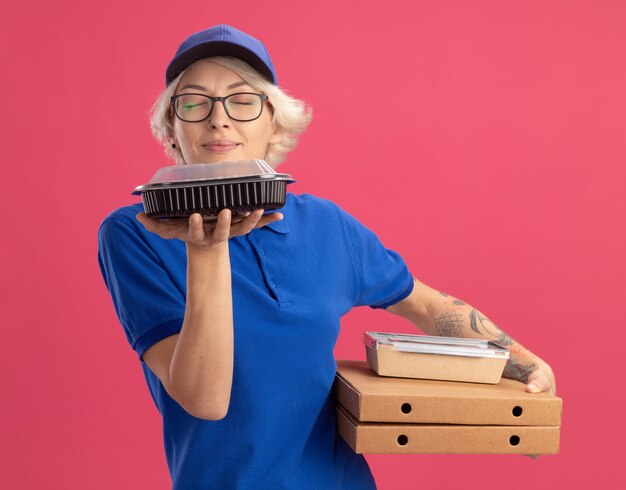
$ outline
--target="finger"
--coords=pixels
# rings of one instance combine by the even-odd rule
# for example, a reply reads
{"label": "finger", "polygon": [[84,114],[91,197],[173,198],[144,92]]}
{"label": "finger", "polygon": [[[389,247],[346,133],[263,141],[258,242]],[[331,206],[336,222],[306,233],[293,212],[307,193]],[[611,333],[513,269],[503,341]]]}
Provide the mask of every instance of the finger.
{"label": "finger", "polygon": [[159,234],[163,232],[163,227],[160,221],[155,219],[151,218],[141,211],[140,213],[137,213],[136,218],[148,231]]}
{"label": "finger", "polygon": [[547,376],[543,372],[537,371],[529,378],[529,382],[526,387],[526,391],[531,393],[535,393],[546,392],[550,390],[550,382]]}
{"label": "finger", "polygon": [[263,216],[263,209],[259,209],[251,212],[249,216],[244,220],[236,224],[231,227],[231,236],[236,236],[243,235],[249,233],[253,229],[254,229],[259,221]]}
{"label": "finger", "polygon": [[264,226],[270,223],[282,220],[285,216],[281,213],[275,212],[277,213],[272,213],[264,215],[262,217],[259,221],[255,226],[255,228],[259,228]]}
{"label": "finger", "polygon": [[246,219],[249,222],[246,224],[255,223],[255,224],[261,219],[262,219],[264,211],[263,209],[257,209],[250,212]]}
{"label": "finger", "polygon": [[249,212],[245,213],[242,213],[232,214],[231,219],[231,225],[234,224],[244,221],[250,214]]}
{"label": "finger", "polygon": [[229,209],[223,209],[218,215],[214,230],[213,231],[213,239],[217,242],[227,241],[231,233],[231,222],[232,214]]}
{"label": "finger", "polygon": [[151,232],[156,234],[164,239],[171,239],[186,236],[188,227],[188,223],[186,219],[173,219],[161,220],[153,219],[142,213],[137,213],[136,219],[141,222],[146,229]]}
{"label": "finger", "polygon": [[205,233],[202,216],[198,213],[193,213],[189,218],[189,237],[191,241],[196,242],[202,242],[205,238]]}

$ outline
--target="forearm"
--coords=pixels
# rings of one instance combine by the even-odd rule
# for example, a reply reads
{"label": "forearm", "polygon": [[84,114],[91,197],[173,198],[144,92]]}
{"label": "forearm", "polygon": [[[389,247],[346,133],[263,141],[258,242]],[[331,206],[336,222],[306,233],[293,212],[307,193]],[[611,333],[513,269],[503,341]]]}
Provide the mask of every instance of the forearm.
{"label": "forearm", "polygon": [[513,339],[499,328],[481,312],[467,303],[444,293],[438,292],[441,296],[441,300],[431,302],[422,329],[432,335],[481,339],[494,341],[510,350],[510,358],[506,365],[503,376],[526,383],[533,371],[545,365],[543,361]]}
{"label": "forearm", "polygon": [[215,413],[225,415],[229,404],[233,369],[233,323],[231,277],[228,243],[224,242],[212,252],[199,252],[187,245],[187,284],[186,307],[183,326],[175,348],[170,366],[170,382],[178,400],[184,406],[198,413]]}

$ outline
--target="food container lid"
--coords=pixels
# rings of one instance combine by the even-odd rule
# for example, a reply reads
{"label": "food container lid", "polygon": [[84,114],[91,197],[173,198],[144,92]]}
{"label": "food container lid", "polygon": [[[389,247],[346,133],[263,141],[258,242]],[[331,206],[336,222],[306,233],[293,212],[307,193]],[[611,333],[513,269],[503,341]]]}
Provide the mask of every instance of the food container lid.
{"label": "food container lid", "polygon": [[510,355],[507,349],[492,341],[473,339],[403,334],[375,332],[364,332],[364,345],[374,349],[390,349],[402,352],[408,352],[434,354],[475,357],[508,359]]}
{"label": "food container lid", "polygon": [[143,191],[159,189],[170,187],[184,187],[210,183],[232,182],[255,180],[285,180],[289,183],[294,182],[290,174],[276,173],[272,167],[263,160],[241,160],[212,163],[168,166],[159,169],[147,184],[136,187],[133,194],[139,194]]}

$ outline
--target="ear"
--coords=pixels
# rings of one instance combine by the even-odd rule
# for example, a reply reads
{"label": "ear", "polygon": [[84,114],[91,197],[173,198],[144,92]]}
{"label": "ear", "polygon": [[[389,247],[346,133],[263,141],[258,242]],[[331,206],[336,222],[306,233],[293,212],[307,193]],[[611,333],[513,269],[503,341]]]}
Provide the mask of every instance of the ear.
{"label": "ear", "polygon": [[167,145],[171,147],[172,144],[176,144],[177,147],[180,148],[178,141],[174,132],[173,127],[172,127],[168,125],[166,139],[167,137]]}
{"label": "ear", "polygon": [[269,140],[269,144],[276,144],[280,142],[283,138],[285,132],[281,129],[276,129],[272,134]]}
{"label": "ear", "polygon": [[173,109],[170,104],[168,111],[168,118],[166,128],[167,145],[171,145],[173,143],[179,146],[175,133],[174,125],[174,121],[175,117],[173,113]]}

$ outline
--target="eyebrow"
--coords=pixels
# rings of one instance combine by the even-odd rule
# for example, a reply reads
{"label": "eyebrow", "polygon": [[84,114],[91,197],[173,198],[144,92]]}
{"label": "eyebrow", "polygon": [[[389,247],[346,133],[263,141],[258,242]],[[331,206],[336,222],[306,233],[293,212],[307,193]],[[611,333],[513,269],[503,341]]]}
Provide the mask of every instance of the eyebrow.
{"label": "eyebrow", "polygon": [[[183,87],[179,90],[191,89],[195,89],[205,91],[207,91],[206,87],[194,84],[188,84]],[[248,83],[244,81],[240,81],[232,84],[227,87],[228,90],[232,89],[246,85],[246,86],[250,86],[249,85]]]}

